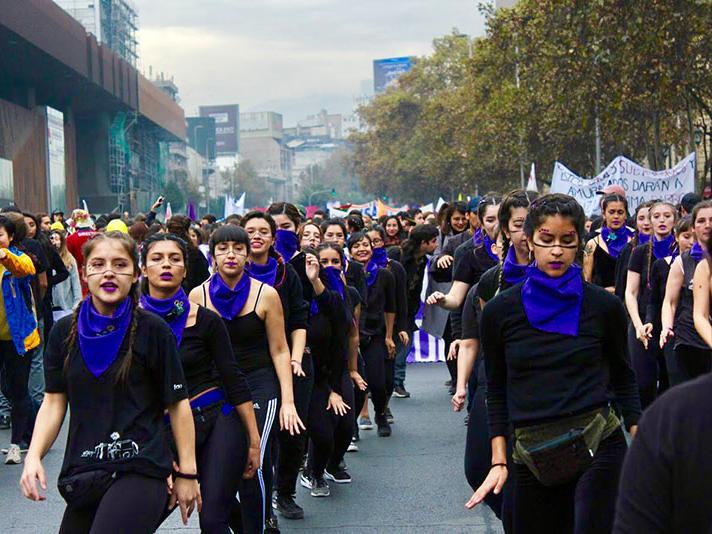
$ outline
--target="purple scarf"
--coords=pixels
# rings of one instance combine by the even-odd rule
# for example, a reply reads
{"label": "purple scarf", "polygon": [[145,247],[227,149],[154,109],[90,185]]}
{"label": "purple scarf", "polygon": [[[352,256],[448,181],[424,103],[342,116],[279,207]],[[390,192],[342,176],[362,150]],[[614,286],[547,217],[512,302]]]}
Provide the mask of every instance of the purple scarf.
{"label": "purple scarf", "polygon": [[673,253],[673,247],[675,243],[675,239],[673,234],[671,234],[664,239],[660,241],[653,239],[652,243],[653,249],[653,254],[656,259],[660,259],[669,256]]}
{"label": "purple scarf", "polygon": [[278,229],[276,232],[275,248],[282,257],[285,263],[291,260],[299,246],[299,238],[297,234],[290,230]]}
{"label": "purple scarf", "polygon": [[388,263],[388,259],[387,252],[384,246],[380,248],[373,248],[371,262],[376,264],[378,267],[385,268]]}
{"label": "purple scarf", "polygon": [[502,266],[502,278],[509,284],[514,285],[525,280],[527,273],[528,265],[521,265],[516,262],[516,253],[514,247],[510,247]]}
{"label": "purple scarf", "polygon": [[481,227],[477,227],[479,228],[476,228],[473,234],[472,241],[473,239],[474,247],[476,248],[483,244],[483,233]]}
{"label": "purple scarf", "polygon": [[690,256],[697,262],[701,261],[702,260],[704,256],[704,252],[701,246],[698,242],[695,242],[692,247],[690,251]]}
{"label": "purple scarf", "polygon": [[278,263],[277,259],[269,255],[267,263],[263,265],[261,264],[250,263],[246,264],[245,270],[250,277],[272,287],[275,285],[276,275],[278,267]]}
{"label": "purple scarf", "polygon": [[230,320],[237,316],[242,310],[249,296],[250,290],[250,277],[244,273],[237,284],[234,290],[229,288],[222,279],[219,273],[215,273],[210,280],[209,287],[209,292],[212,304],[221,316],[225,319]]}
{"label": "purple scarf", "polygon": [[372,257],[372,258],[366,266],[365,269],[365,274],[367,285],[369,288],[373,286],[378,276],[378,272],[380,268],[377,264]]}
{"label": "purple scarf", "polygon": [[638,233],[638,243],[639,245],[646,244],[650,241],[651,237],[651,234],[644,234]]}
{"label": "purple scarf", "polygon": [[97,378],[104,373],[117,358],[122,344],[131,322],[133,310],[133,302],[131,298],[127,298],[120,304],[111,317],[101,315],[93,305],[91,294],[81,303],[78,316],[77,327],[80,348],[82,357],[88,370]]}
{"label": "purple scarf", "polygon": [[496,262],[499,262],[500,260],[496,253],[492,252],[492,246],[494,245],[494,241],[490,238],[488,234],[484,233],[483,242],[483,246],[485,251],[489,256],[492,259]]}
{"label": "purple scarf", "polygon": [[634,233],[625,225],[617,230],[610,230],[607,226],[603,226],[601,230],[601,235],[607,246],[609,254],[612,258],[617,258],[627,243],[629,238]]}
{"label": "purple scarf", "polygon": [[527,278],[521,288],[522,302],[527,319],[534,328],[547,332],[573,336],[578,334],[579,323],[583,298],[583,281],[581,267],[573,263],[561,277],[554,278],[547,275],[534,264],[527,269]]}
{"label": "purple scarf", "polygon": [[[326,281],[325,285],[328,290],[336,291],[338,293],[342,300],[344,299],[345,287],[341,277],[342,271],[335,267],[330,266],[323,269],[326,276]],[[311,302],[311,314],[315,315],[319,313],[318,305],[314,297]]]}
{"label": "purple scarf", "polygon": [[190,302],[186,293],[181,286],[176,294],[169,298],[165,299],[158,299],[146,294],[142,295],[140,301],[143,308],[158,315],[166,321],[170,327],[176,339],[178,347],[180,345],[189,314],[190,306]]}

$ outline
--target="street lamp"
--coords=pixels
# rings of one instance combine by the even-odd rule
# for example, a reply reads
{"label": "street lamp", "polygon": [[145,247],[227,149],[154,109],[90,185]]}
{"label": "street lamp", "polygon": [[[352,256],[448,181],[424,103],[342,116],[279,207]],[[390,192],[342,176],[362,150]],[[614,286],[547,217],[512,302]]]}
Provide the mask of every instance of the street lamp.
{"label": "street lamp", "polygon": [[308,205],[313,205],[312,202],[314,195],[318,195],[326,193],[334,193],[334,189],[330,189],[332,190],[321,190],[313,192],[309,195],[308,200]]}

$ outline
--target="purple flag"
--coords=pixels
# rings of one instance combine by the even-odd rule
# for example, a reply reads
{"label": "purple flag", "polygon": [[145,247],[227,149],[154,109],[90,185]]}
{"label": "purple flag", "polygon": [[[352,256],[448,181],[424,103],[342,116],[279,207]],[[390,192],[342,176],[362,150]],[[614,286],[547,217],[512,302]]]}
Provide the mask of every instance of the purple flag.
{"label": "purple flag", "polygon": [[193,201],[189,201],[188,208],[188,217],[194,222],[196,221],[196,217],[195,206]]}

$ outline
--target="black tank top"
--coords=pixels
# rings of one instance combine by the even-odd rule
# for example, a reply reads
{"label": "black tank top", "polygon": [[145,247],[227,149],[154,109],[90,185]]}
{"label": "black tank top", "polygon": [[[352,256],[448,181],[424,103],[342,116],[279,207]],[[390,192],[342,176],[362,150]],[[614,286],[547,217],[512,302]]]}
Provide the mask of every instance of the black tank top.
{"label": "black tank top", "polygon": [[[253,310],[243,316],[237,316],[230,320],[223,318],[227,327],[234,354],[240,369],[246,373],[263,368],[274,367],[271,359],[265,323],[256,313],[256,309],[264,284],[260,284]],[[206,292],[204,283],[203,290],[204,304],[207,300]]]}
{"label": "black tank top", "polygon": [[674,341],[674,347],[676,348],[681,345],[704,349],[709,349],[708,345],[704,342],[697,332],[694,325],[693,310],[693,279],[695,270],[698,262],[688,252],[681,254],[684,279],[676,312],[673,330],[675,334]]}
{"label": "black tank top", "polygon": [[612,257],[609,253],[602,248],[601,241],[597,239],[597,246],[595,249],[593,257],[593,266],[592,281],[594,284],[604,288],[611,287],[615,287],[616,283],[616,271],[617,259]]}

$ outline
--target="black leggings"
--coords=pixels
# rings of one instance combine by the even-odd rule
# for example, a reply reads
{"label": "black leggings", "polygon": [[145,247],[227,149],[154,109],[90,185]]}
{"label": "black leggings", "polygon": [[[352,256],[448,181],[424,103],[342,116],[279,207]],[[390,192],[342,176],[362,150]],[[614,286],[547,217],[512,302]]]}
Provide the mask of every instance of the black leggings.
{"label": "black leggings", "polygon": [[[366,376],[364,377],[368,385],[374,407],[376,419],[380,418],[384,414],[386,403],[386,361],[387,353],[384,336],[372,336],[369,340],[361,344],[361,353],[364,359]],[[358,413],[363,405],[364,394],[357,395],[358,406],[354,407],[354,411]]]}
{"label": "black leggings", "polygon": [[[326,409],[331,390],[328,383],[324,380],[320,380],[314,384],[309,412],[310,455],[309,464],[312,475],[319,478],[323,475],[325,468],[329,467],[335,469],[343,458],[353,435],[353,425],[352,416],[349,412],[344,416],[338,416]],[[342,397],[344,401],[354,411],[354,400],[353,387],[348,372],[345,372],[341,379]]]}
{"label": "black leggings", "polygon": [[674,350],[676,362],[678,367],[679,377],[682,382],[691,380],[701,375],[709,373],[712,367],[712,351],[687,345],[677,345]]}
{"label": "black leggings", "polygon": [[554,534],[593,534],[608,533],[612,530],[619,478],[627,446],[622,430],[619,428],[610,436],[601,442],[591,465],[578,479],[562,485],[547,487],[540,483],[526,466],[514,463],[515,476],[514,485],[514,533],[519,534],[539,533]]}
{"label": "black leggings", "polygon": [[168,498],[166,479],[151,478],[138,474],[126,474],[121,476],[113,483],[97,505],[78,509],[67,505],[59,531],[60,534],[78,534],[82,533],[101,534],[109,532],[139,534],[154,532],[167,504]]}
{"label": "black leggings", "polygon": [[632,364],[636,377],[636,381],[638,386],[641,406],[644,409],[654,401],[658,392],[658,380],[664,390],[667,373],[664,367],[664,359],[659,345],[656,341],[660,335],[659,330],[654,330],[646,350],[643,344],[636,338],[635,329],[631,323],[628,330],[628,341]]}
{"label": "black leggings", "polygon": [[[278,432],[278,450],[275,461],[276,467],[275,489],[280,496],[292,496],[296,491],[296,483],[304,454],[307,435],[303,430],[300,434],[292,436],[287,430]],[[302,377],[292,375],[295,405],[299,416],[303,423],[308,426],[309,406],[314,384],[312,356],[305,352],[302,362],[302,368],[306,376]]]}

